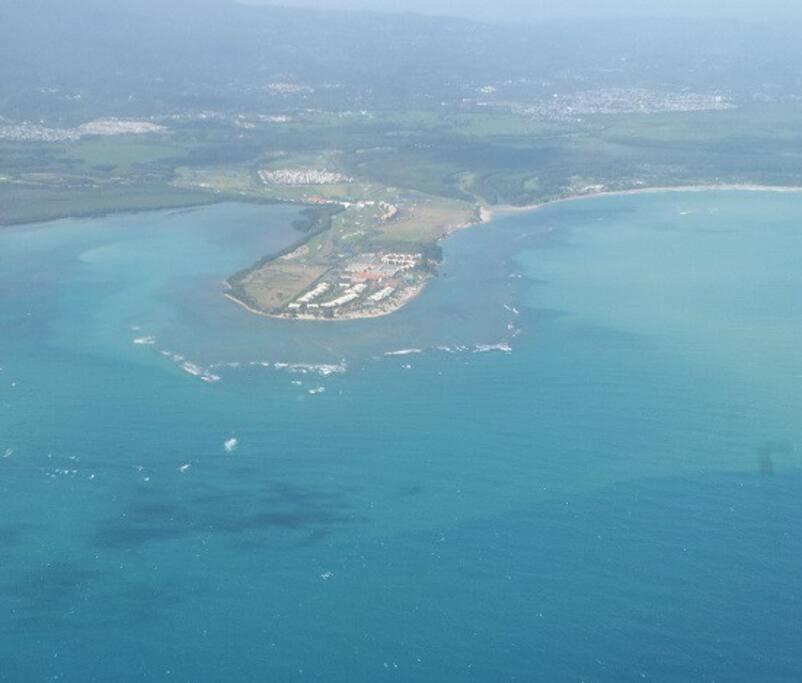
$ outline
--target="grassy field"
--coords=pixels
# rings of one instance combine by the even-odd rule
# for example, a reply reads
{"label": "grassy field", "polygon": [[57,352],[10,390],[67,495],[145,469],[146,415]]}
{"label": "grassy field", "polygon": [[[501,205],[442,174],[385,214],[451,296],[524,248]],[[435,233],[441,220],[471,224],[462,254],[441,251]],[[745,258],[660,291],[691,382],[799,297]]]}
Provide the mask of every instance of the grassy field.
{"label": "grassy field", "polygon": [[317,279],[330,268],[324,266],[306,263],[277,260],[264,267],[255,269],[236,281],[232,288],[235,296],[256,310],[269,310],[282,308],[301,292],[311,287]]}

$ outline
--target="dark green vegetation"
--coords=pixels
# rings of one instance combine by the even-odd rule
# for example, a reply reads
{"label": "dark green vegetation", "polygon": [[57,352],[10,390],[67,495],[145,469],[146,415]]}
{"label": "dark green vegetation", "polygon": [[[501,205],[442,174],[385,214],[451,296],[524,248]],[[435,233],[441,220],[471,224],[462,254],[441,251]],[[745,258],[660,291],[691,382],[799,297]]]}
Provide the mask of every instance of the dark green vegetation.
{"label": "dark green vegetation", "polygon": [[[247,195],[254,200],[296,199],[289,195],[260,196],[256,172],[276,154],[293,150],[285,164],[294,165],[293,155],[335,150],[328,163],[363,182],[486,204],[530,204],[576,192],[600,184],[611,190],[654,185],[709,183],[754,183],[802,186],[802,107],[795,104],[760,104],[727,111],[586,116],[582,122],[537,122],[524,114],[422,111],[411,117],[393,112],[373,112],[371,116],[333,122],[328,113],[294,113],[294,123],[261,123],[243,131],[235,118],[212,126],[196,122],[173,124],[168,135],[85,138],[77,142],[52,143],[0,141],[0,223],[28,222],[58,217],[208,202]],[[194,169],[210,174],[211,183],[176,186],[176,171]],[[235,174],[237,182],[224,182],[226,174]]]}
{"label": "dark green vegetation", "polygon": [[[324,205],[322,206],[314,206],[308,207],[302,210],[301,217],[292,224],[294,228],[309,237],[331,228],[332,217],[343,211],[342,207],[338,205]],[[288,253],[296,247],[291,247],[286,250]]]}
{"label": "dark green vegetation", "polygon": [[176,189],[159,185],[76,187],[45,187],[26,184],[0,183],[0,222],[5,225],[22,224],[75,216],[93,217],[111,213],[186,207],[214,202],[216,198],[205,193]]}

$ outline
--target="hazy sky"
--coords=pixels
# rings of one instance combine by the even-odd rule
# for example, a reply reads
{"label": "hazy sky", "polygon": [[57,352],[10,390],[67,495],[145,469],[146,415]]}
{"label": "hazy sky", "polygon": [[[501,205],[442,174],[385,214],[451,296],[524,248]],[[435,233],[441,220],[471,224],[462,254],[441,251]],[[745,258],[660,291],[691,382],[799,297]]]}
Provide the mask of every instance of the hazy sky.
{"label": "hazy sky", "polygon": [[[430,14],[443,14],[488,20],[513,21],[596,16],[644,15],[657,16],[725,17],[761,21],[802,20],[802,0],[494,0],[490,2],[484,0],[268,0],[268,4],[396,11],[412,11]],[[258,2],[263,0],[245,0],[252,2]]]}

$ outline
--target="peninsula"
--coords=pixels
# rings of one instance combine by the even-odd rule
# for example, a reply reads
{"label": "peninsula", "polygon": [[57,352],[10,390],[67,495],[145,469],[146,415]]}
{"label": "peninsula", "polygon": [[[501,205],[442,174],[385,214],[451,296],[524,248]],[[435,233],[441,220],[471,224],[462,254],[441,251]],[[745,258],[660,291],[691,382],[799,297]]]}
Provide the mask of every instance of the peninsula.
{"label": "peninsula", "polygon": [[[287,250],[263,258],[252,266],[230,277],[226,283],[225,296],[253,313],[271,317],[307,320],[342,320],[377,317],[392,313],[414,298],[435,273],[442,254],[439,241],[453,231],[481,221],[481,213],[476,203],[359,181],[338,171],[328,156],[329,167],[296,167],[266,168],[227,179],[229,192],[233,181],[241,193],[307,205],[298,224],[300,239]],[[186,188],[223,187],[225,178],[211,171],[201,175],[187,171],[179,182]]]}
{"label": "peninsula", "polygon": [[[705,184],[647,187],[637,180],[630,188],[611,189],[604,185],[587,186],[536,204],[517,206],[476,204],[471,213],[468,205],[439,205],[439,213],[423,202],[435,199],[418,197],[418,203],[398,204],[374,200],[348,201],[323,200],[317,195],[306,200],[319,203],[315,209],[308,209],[308,221],[299,225],[312,233],[286,252],[267,257],[227,280],[225,296],[252,313],[269,317],[304,320],[347,320],[379,317],[395,312],[420,294],[429,279],[435,275],[442,253],[438,243],[454,230],[489,221],[500,214],[533,211],[555,204],[596,197],[668,192],[691,192],[720,190],[802,192],[802,187],[749,184]],[[317,172],[317,178],[338,177],[332,172]],[[258,177],[264,181],[268,174],[261,170]],[[306,174],[298,172],[297,178],[307,178]],[[407,240],[395,239],[406,234]]]}

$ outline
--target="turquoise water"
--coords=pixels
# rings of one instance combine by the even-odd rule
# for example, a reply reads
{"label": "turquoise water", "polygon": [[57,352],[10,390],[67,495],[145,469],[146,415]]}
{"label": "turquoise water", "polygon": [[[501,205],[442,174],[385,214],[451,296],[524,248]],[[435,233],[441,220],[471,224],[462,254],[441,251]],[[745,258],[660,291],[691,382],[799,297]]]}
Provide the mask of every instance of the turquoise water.
{"label": "turquoise water", "polygon": [[793,681],[802,679],[801,583],[802,303],[802,203],[794,196],[764,193],[694,193],[594,199],[516,215],[458,234],[447,242],[442,273],[408,308],[388,318],[335,324],[276,321],[250,315],[220,296],[223,277],[293,240],[291,207],[235,205],[74,221],[0,231],[0,680],[121,681],[445,681]]}

